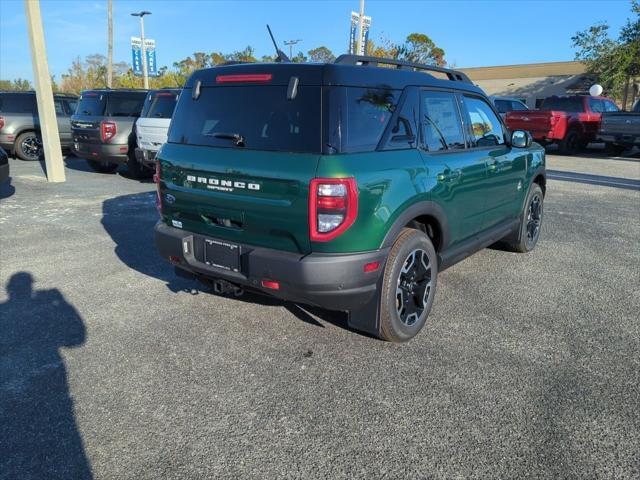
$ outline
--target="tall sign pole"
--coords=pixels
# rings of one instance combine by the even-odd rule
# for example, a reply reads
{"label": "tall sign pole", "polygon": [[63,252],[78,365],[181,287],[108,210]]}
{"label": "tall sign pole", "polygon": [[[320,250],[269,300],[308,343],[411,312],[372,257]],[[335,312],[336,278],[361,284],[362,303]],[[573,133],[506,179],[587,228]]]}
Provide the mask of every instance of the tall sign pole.
{"label": "tall sign pole", "polygon": [[24,0],[33,69],[39,120],[47,178],[51,182],[65,182],[65,174],[57,121],[54,104],[52,86],[48,66],[39,0]]}
{"label": "tall sign pole", "polygon": [[148,11],[142,11],[137,13],[133,13],[130,15],[140,17],[141,43],[142,68],[143,70],[143,84],[145,89],[149,89],[147,64],[146,51],[144,32],[144,22],[143,17],[152,13]]}
{"label": "tall sign pole", "polygon": [[113,75],[113,24],[112,17],[113,7],[112,0],[108,0],[108,54],[107,77],[107,87],[112,89]]}
{"label": "tall sign pole", "polygon": [[358,33],[356,49],[356,55],[362,55],[363,50],[362,46],[363,34],[364,8],[364,0],[360,0],[360,9],[358,23]]}

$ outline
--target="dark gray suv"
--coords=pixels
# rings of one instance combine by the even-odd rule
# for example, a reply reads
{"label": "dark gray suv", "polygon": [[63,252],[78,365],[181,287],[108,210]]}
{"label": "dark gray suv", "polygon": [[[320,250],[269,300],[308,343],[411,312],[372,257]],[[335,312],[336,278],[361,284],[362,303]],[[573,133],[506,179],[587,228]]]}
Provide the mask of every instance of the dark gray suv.
{"label": "dark gray suv", "polygon": [[[23,160],[37,160],[41,158],[43,152],[35,91],[29,92],[0,92],[0,147]],[[77,97],[73,95],[63,94],[54,94],[54,101],[62,149],[70,149],[72,142],[71,135],[70,118],[76,109]]]}
{"label": "dark gray suv", "polygon": [[71,120],[71,126],[74,144],[72,149],[76,155],[87,159],[90,166],[96,171],[102,173],[112,173],[122,164],[126,163],[132,176],[139,178],[146,174],[135,160],[136,139],[133,131],[136,120],[140,115],[148,90],[126,89],[97,89],[82,91],[76,111]]}

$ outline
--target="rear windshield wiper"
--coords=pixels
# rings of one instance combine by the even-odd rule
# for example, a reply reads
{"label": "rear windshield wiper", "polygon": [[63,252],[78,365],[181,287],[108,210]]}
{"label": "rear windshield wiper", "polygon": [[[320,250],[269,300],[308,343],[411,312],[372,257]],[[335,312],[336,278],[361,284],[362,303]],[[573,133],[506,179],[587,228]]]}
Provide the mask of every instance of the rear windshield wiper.
{"label": "rear windshield wiper", "polygon": [[217,133],[207,134],[208,136],[212,136],[216,138],[224,139],[235,140],[236,147],[237,146],[244,146],[244,138],[241,134],[235,133],[224,133],[221,132]]}

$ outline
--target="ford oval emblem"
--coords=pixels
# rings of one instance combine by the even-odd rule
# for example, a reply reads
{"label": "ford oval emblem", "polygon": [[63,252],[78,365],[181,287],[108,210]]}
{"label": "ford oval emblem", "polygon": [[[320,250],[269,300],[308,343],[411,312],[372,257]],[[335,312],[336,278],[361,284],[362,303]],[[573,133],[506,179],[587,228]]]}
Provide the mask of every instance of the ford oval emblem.
{"label": "ford oval emblem", "polygon": [[171,194],[165,194],[165,201],[166,199],[167,203],[172,204],[175,202],[176,198]]}

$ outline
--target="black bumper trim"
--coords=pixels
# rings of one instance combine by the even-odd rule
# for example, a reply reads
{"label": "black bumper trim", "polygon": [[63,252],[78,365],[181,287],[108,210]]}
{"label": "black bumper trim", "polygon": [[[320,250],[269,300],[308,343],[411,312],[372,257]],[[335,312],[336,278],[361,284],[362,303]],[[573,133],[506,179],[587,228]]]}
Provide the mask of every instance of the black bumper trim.
{"label": "black bumper trim", "polygon": [[[305,255],[241,244],[242,253],[241,258],[242,272],[233,272],[210,266],[196,259],[197,245],[207,237],[175,228],[160,222],[155,226],[155,238],[158,251],[165,258],[174,257],[174,265],[198,276],[214,279],[222,279],[243,286],[257,289],[280,299],[317,306],[331,310],[348,311],[360,310],[370,304],[373,299],[377,301],[378,281],[382,274],[389,249],[345,254],[327,254],[313,253]],[[274,280],[280,282],[280,290],[273,290],[262,287],[261,283],[263,279]],[[364,272],[364,265],[376,261],[380,263],[380,267],[374,272]]]}

